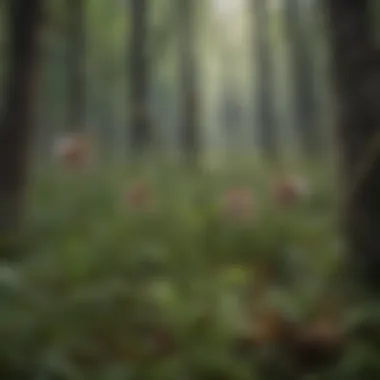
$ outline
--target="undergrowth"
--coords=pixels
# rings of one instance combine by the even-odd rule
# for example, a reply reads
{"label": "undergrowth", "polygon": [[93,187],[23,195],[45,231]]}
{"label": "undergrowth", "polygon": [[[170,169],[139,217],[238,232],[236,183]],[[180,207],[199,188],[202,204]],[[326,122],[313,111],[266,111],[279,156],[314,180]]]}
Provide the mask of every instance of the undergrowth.
{"label": "undergrowth", "polygon": [[[262,380],[301,379],[313,374],[318,379],[367,379],[380,377],[380,367],[377,360],[380,338],[378,323],[379,305],[363,297],[358,300],[349,295],[343,278],[344,248],[337,229],[335,191],[330,177],[322,170],[307,171],[307,175],[299,173],[308,183],[308,192],[285,204],[276,199],[272,188],[282,173],[254,168],[244,171],[196,173],[158,167],[145,171],[111,170],[94,172],[70,172],[58,169],[37,174],[31,191],[21,260],[0,267],[0,334],[3,343],[0,354],[0,374],[2,378],[61,379],[254,379]],[[235,189],[235,197],[251,197],[244,210],[233,213],[226,205],[229,196]]]}

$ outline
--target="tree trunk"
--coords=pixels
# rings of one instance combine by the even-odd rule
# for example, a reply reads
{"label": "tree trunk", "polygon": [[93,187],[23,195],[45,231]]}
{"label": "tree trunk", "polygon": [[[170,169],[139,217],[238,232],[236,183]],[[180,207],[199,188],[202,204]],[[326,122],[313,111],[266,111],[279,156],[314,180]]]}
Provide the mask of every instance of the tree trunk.
{"label": "tree trunk", "polygon": [[147,0],[131,0],[131,20],[132,28],[130,46],[130,71],[129,75],[130,87],[130,141],[131,147],[134,153],[140,154],[149,147],[151,140],[151,124],[149,111],[148,64],[147,41],[148,27]]}
{"label": "tree trunk", "polygon": [[267,1],[259,0],[251,0],[253,18],[252,23],[254,26],[253,35],[255,36],[254,41],[254,58],[256,62],[256,88],[254,96],[256,103],[257,126],[258,130],[259,146],[269,158],[275,158],[278,154],[279,147],[278,140],[278,133],[276,119],[276,111],[274,101],[275,97],[274,90],[274,77],[273,58],[271,54],[271,45],[269,29],[270,29],[270,21]]}
{"label": "tree trunk", "polygon": [[199,92],[196,71],[195,24],[195,2],[192,0],[180,0],[178,4],[179,35],[180,41],[179,45],[180,51],[180,77],[182,92],[181,133],[181,144],[183,151],[188,159],[195,160],[199,151],[199,142],[200,137],[199,132]]}
{"label": "tree trunk", "polygon": [[85,89],[86,87],[85,72],[85,15],[84,0],[67,0],[68,12],[68,44],[67,49],[68,89],[67,97],[68,115],[68,130],[75,132],[79,132],[83,131],[85,120],[85,110],[86,106]]}
{"label": "tree trunk", "polygon": [[8,0],[9,14],[9,66],[7,84],[5,96],[4,112],[0,126],[0,254],[5,255],[4,242],[16,232],[19,226],[27,179],[28,146],[31,138],[31,134],[35,129],[36,119],[35,115],[36,85],[38,62],[39,27],[42,21],[42,14],[43,0]]}
{"label": "tree trunk", "polygon": [[364,277],[366,283],[373,289],[380,290],[380,170],[380,56],[377,50],[371,26],[371,0],[326,0],[327,10],[331,36],[332,60],[337,98],[340,140],[342,145],[343,171],[346,182],[345,187],[348,191],[345,211],[346,235],[349,245],[351,261],[356,272]]}
{"label": "tree trunk", "polygon": [[288,38],[288,46],[290,66],[292,73],[291,77],[293,94],[294,118],[295,128],[300,139],[302,150],[307,155],[312,155],[317,154],[321,147],[321,139],[318,122],[316,95],[316,90],[314,81],[312,59],[310,43],[313,42],[308,39],[306,28],[303,24],[302,5],[305,0],[286,0],[284,13],[286,34]]}
{"label": "tree trunk", "polygon": [[226,144],[225,146],[227,150],[235,155],[238,150],[241,149],[242,117],[242,106],[239,97],[239,92],[237,88],[231,68],[234,67],[235,59],[231,46],[227,44],[222,44],[220,57],[222,78],[221,77],[220,104],[220,110],[219,114],[221,119],[220,123],[223,127],[223,136],[225,139]]}

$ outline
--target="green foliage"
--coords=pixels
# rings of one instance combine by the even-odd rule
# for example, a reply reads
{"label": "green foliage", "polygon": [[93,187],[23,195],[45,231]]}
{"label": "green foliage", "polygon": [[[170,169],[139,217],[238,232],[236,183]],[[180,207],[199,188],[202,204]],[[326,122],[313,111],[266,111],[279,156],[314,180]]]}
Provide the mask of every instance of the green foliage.
{"label": "green foliage", "polygon": [[[5,343],[0,353],[0,362],[12,368],[36,369],[39,375],[49,378],[49,373],[59,373],[67,379],[119,379],[123,378],[154,379],[253,379],[278,379],[279,374],[273,372],[273,368],[295,374],[284,354],[274,354],[266,345],[249,354],[254,349],[239,342],[244,338],[249,341],[256,323],[254,315],[267,307],[273,307],[297,321],[304,321],[314,313],[325,312],[325,303],[337,294],[343,302],[341,281],[337,280],[341,265],[341,253],[331,213],[333,202],[317,175],[311,179],[312,195],[290,208],[281,208],[274,203],[270,186],[274,176],[262,172],[188,174],[168,167],[140,171],[114,171],[78,173],[55,170],[38,178],[31,197],[29,222],[25,240],[27,251],[23,260],[0,269],[0,335]],[[373,305],[360,308],[344,305],[346,317],[341,323],[350,327],[355,336],[339,366],[322,378],[359,379],[369,373],[378,375],[380,370],[372,358],[376,352],[366,340],[374,341],[378,328]],[[236,185],[251,188],[258,209],[250,222],[232,220],[222,212],[220,201],[228,190]],[[140,203],[127,192],[137,186],[135,182],[144,184],[139,191],[145,194],[145,203]]]}

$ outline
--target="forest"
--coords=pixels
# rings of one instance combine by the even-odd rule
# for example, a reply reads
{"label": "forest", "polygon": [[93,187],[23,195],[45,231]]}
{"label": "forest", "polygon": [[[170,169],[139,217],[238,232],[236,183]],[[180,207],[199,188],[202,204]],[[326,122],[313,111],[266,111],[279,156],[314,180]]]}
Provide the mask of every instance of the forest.
{"label": "forest", "polygon": [[380,2],[371,0],[0,0],[0,340],[0,379],[11,380],[363,380],[380,379],[380,301],[380,73]]}

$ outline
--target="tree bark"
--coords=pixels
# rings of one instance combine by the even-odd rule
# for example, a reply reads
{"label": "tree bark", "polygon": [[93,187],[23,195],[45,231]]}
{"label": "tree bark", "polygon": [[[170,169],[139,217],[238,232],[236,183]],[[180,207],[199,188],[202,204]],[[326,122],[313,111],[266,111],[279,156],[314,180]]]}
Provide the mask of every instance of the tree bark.
{"label": "tree bark", "polygon": [[196,59],[195,36],[195,2],[192,0],[180,0],[178,4],[179,35],[180,41],[179,45],[180,49],[180,79],[182,91],[182,106],[180,131],[182,149],[184,153],[189,160],[195,160],[199,151],[200,136],[199,133],[199,95],[198,82],[196,72]]}
{"label": "tree bark", "polygon": [[68,107],[68,129],[73,132],[79,132],[83,131],[85,120],[86,99],[85,92],[86,87],[85,70],[85,5],[84,0],[67,0],[68,12],[68,38],[67,55],[68,83],[67,103]]}
{"label": "tree bark", "polygon": [[259,145],[265,155],[272,159],[277,157],[279,152],[278,134],[276,118],[276,111],[274,103],[274,77],[273,58],[271,54],[271,46],[269,29],[270,20],[268,12],[268,2],[261,0],[251,0],[251,7],[253,15],[253,19],[252,23],[254,27],[253,31],[254,39],[254,59],[256,62],[256,88],[254,96],[256,103],[256,110]]}
{"label": "tree bark", "polygon": [[291,79],[291,84],[293,99],[295,128],[300,139],[302,151],[308,156],[317,154],[321,148],[321,139],[318,122],[316,94],[313,72],[312,58],[310,43],[312,42],[308,39],[306,27],[303,24],[302,5],[305,0],[285,0],[285,8],[284,17],[286,33],[288,38],[287,42],[289,55],[290,67],[292,72]]}
{"label": "tree bark", "polygon": [[8,0],[9,18],[9,68],[5,96],[4,113],[0,125],[0,254],[5,255],[4,242],[16,233],[19,226],[25,193],[27,180],[28,145],[36,123],[36,85],[38,62],[39,28],[42,22],[42,14],[43,0]]}
{"label": "tree bark", "polygon": [[147,0],[131,0],[131,20],[132,28],[130,46],[130,71],[129,75],[130,87],[130,141],[132,150],[138,155],[148,148],[151,141],[151,124],[149,108],[149,100],[148,59],[147,47],[148,29],[148,5]]}
{"label": "tree bark", "polygon": [[336,89],[338,112],[338,131],[341,143],[346,195],[345,214],[344,216],[347,240],[349,244],[351,262],[354,272],[358,274],[371,289],[378,291],[380,287],[380,154],[380,57],[371,28],[371,0],[325,0],[330,31],[332,54],[332,66]]}

